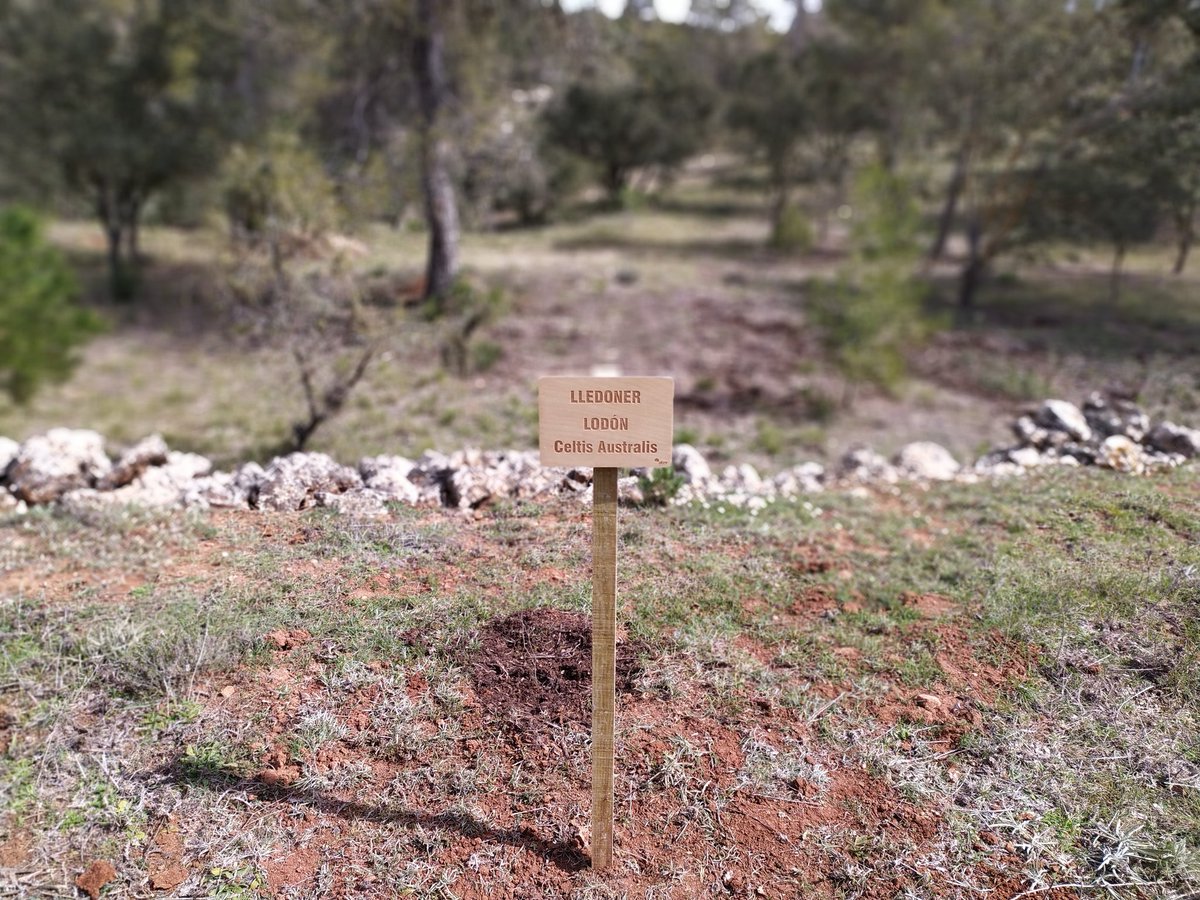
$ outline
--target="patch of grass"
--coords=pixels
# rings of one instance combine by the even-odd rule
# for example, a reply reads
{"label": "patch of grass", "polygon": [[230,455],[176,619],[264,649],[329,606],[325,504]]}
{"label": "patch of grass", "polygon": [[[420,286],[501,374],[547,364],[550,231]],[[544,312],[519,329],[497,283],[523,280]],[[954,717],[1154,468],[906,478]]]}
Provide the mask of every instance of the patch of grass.
{"label": "patch of grass", "polygon": [[182,754],[178,761],[178,765],[186,778],[198,780],[210,780],[214,778],[243,778],[252,772],[252,763],[244,749],[219,738],[210,738],[194,744],[186,745]]}

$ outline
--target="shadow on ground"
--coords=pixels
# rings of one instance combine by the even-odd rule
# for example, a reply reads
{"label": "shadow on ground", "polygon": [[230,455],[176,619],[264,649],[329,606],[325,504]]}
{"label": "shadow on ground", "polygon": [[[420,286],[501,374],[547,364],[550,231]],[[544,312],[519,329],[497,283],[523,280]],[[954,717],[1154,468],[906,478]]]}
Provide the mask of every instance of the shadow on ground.
{"label": "shadow on ground", "polygon": [[375,804],[344,800],[291,786],[267,785],[259,781],[235,777],[221,770],[201,770],[185,765],[182,758],[176,758],[161,773],[177,785],[219,793],[235,790],[243,790],[253,794],[261,802],[276,802],[308,807],[325,814],[346,819],[398,825],[407,828],[441,828],[483,843],[500,844],[522,849],[542,856],[562,871],[570,873],[581,871],[590,865],[590,858],[575,845],[545,839],[527,827],[506,829],[493,827],[462,811],[430,812],[401,805]]}

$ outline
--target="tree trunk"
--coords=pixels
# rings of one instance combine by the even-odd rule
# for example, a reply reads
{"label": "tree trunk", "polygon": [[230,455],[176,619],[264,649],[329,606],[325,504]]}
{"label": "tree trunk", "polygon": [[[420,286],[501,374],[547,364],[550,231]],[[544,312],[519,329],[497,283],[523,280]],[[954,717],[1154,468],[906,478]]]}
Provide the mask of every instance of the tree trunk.
{"label": "tree trunk", "polygon": [[770,243],[777,244],[780,234],[780,229],[790,200],[791,188],[789,173],[789,168],[785,159],[777,158],[770,163],[772,196],[770,211],[770,222],[771,226]]}
{"label": "tree trunk", "polygon": [[1195,235],[1193,222],[1194,216],[1194,210],[1188,210],[1186,215],[1180,214],[1177,218],[1178,237],[1177,242],[1177,254],[1172,271],[1175,276],[1181,275],[1184,271]]}
{"label": "tree trunk", "polygon": [[620,209],[623,205],[624,200],[623,196],[627,178],[626,169],[618,164],[609,162],[605,172],[605,184],[610,204],[615,209]]}
{"label": "tree trunk", "polygon": [[425,294],[426,298],[443,299],[447,296],[458,273],[459,218],[453,184],[448,170],[450,147],[441,130],[439,119],[448,94],[445,66],[445,36],[441,16],[447,4],[442,0],[416,0],[417,33],[413,48],[413,65],[422,119],[421,152],[422,177],[429,242]]}
{"label": "tree trunk", "polygon": [[96,213],[105,234],[107,253],[107,265],[109,277],[110,295],[113,300],[127,300],[130,296],[128,281],[122,256],[122,248],[124,244],[124,230],[118,204],[107,185],[96,184]]}
{"label": "tree trunk", "polygon": [[1126,246],[1122,243],[1116,243],[1114,250],[1114,254],[1110,277],[1110,302],[1115,306],[1119,298],[1120,284],[1123,263],[1126,253]]}
{"label": "tree trunk", "polygon": [[967,164],[967,149],[965,143],[960,148],[955,158],[954,167],[940,216],[936,236],[929,252],[929,260],[936,263],[942,256],[956,217],[958,202],[966,182]]}
{"label": "tree trunk", "polygon": [[974,311],[977,291],[985,273],[987,259],[981,252],[982,236],[982,229],[978,220],[973,219],[968,227],[968,260],[961,273],[958,298],[959,315],[964,318]]}
{"label": "tree trunk", "polygon": [[141,257],[140,248],[140,222],[141,202],[134,196],[123,204],[120,211],[122,223],[125,233],[126,259],[130,266],[135,268],[139,265]]}

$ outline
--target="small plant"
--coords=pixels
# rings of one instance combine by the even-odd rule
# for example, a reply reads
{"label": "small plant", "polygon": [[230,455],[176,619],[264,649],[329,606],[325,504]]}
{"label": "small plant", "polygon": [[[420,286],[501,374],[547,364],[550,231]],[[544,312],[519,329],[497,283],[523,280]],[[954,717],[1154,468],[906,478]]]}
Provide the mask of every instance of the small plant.
{"label": "small plant", "polygon": [[34,214],[22,208],[0,210],[0,390],[17,403],[26,403],[43,383],[65,380],[76,364],[75,350],[85,339],[99,330],[101,324],[94,314],[75,305],[76,283],[62,254],[45,241],[40,223]]}
{"label": "small plant", "polygon": [[855,208],[859,211],[854,232],[854,259],[832,283],[818,287],[808,313],[821,331],[825,345],[848,383],[843,405],[850,404],[854,384],[867,383],[894,392],[907,373],[906,358],[912,347],[926,337],[932,325],[923,312],[925,288],[914,275],[919,253],[917,242],[919,214],[905,181],[876,167],[865,171],[856,184]]}
{"label": "small plant", "polygon": [[214,739],[210,739],[194,744],[188,744],[179,762],[180,767],[187,777],[200,779],[218,777],[243,777],[249,773],[249,761],[233,747]]}
{"label": "small plant", "polygon": [[334,740],[340,740],[347,735],[348,729],[334,714],[326,710],[319,710],[303,717],[296,728],[295,737],[300,747],[309,752],[314,752],[324,744]]}
{"label": "small plant", "polygon": [[770,242],[771,247],[777,250],[801,252],[811,249],[814,243],[814,235],[812,227],[804,213],[792,204],[783,209],[773,227]]}
{"label": "small plant", "polygon": [[449,372],[460,378],[490,369],[503,355],[503,348],[491,342],[477,340],[477,333],[501,315],[506,304],[503,291],[497,287],[484,291],[465,279],[459,279],[447,297],[430,299],[424,309],[426,318],[432,321],[440,321],[444,329],[441,350],[443,366]]}
{"label": "small plant", "polygon": [[639,483],[643,496],[645,505],[652,506],[667,506],[673,500],[685,483],[684,477],[676,472],[672,467],[663,467],[652,470],[649,475],[643,475],[639,477]]}

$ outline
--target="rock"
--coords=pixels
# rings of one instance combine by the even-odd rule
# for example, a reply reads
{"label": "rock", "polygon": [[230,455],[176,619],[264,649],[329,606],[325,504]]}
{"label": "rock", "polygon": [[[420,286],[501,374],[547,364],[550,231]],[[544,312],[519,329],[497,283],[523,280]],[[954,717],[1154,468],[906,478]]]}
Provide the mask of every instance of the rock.
{"label": "rock", "polygon": [[249,508],[248,495],[243,492],[239,498],[234,482],[235,477],[232,473],[219,472],[206,477],[196,479],[184,489],[181,495],[181,505],[191,508]]}
{"label": "rock", "polygon": [[923,708],[932,709],[940,708],[943,704],[941,698],[935,695],[924,693],[918,693],[915,697],[916,703]]}
{"label": "rock", "polygon": [[1023,468],[1033,468],[1043,465],[1046,461],[1036,447],[1030,446],[1011,449],[1007,454],[1009,461]]}
{"label": "rock", "polygon": [[865,484],[874,483],[894,483],[899,480],[899,472],[882,456],[869,448],[861,447],[848,451],[839,462],[838,473],[841,478]]}
{"label": "rock", "polygon": [[814,461],[793,467],[778,474],[772,480],[775,491],[781,497],[788,498],[807,493],[816,493],[824,490],[823,480],[825,476],[825,468]]}
{"label": "rock", "polygon": [[339,464],[326,454],[297,452],[272,460],[250,497],[251,505],[265,510],[292,511],[308,508],[316,504],[316,493],[338,494],[354,488],[362,488],[362,480],[357,471]]}
{"label": "rock", "polygon": [[12,513],[23,513],[27,511],[27,506],[25,502],[19,499],[10,492],[7,488],[0,486],[0,515]]}
{"label": "rock", "polygon": [[198,454],[186,452],[170,451],[162,467],[163,471],[170,474],[172,478],[182,481],[207,476],[213,472],[213,463],[207,458]]}
{"label": "rock", "polygon": [[1049,432],[1037,425],[1031,416],[1020,416],[1012,425],[1012,431],[1022,445],[1031,446],[1038,448],[1046,446],[1049,440]]}
{"label": "rock", "polygon": [[1163,421],[1152,427],[1146,437],[1145,442],[1154,449],[1169,454],[1179,454],[1188,460],[1200,454],[1200,429],[1192,429],[1177,425],[1169,421]]}
{"label": "rock", "polygon": [[1086,442],[1092,439],[1092,431],[1083,413],[1075,405],[1063,400],[1051,399],[1043,402],[1034,417],[1035,424],[1049,430],[1064,433],[1076,441]]}
{"label": "rock", "polygon": [[409,477],[416,465],[404,457],[382,455],[384,456],[366,457],[359,462],[359,470],[366,487],[383,495],[386,499],[415,505],[420,497],[420,490]]}
{"label": "rock", "polygon": [[156,434],[144,439],[126,451],[99,483],[100,489],[109,490],[128,485],[150,467],[166,464],[169,450],[163,438]]}
{"label": "rock", "polygon": [[243,464],[235,473],[218,472],[197,477],[186,483],[181,490],[180,503],[187,507],[245,509],[250,507],[251,497],[257,495],[258,488],[265,476],[263,468],[255,462]]}
{"label": "rock", "polygon": [[93,431],[56,428],[43,435],[32,437],[20,446],[18,453],[7,469],[7,480],[11,491],[19,498],[31,504],[52,502],[71,490],[93,486],[109,472],[111,464],[104,451],[104,438]]}
{"label": "rock", "polygon": [[317,492],[314,497],[317,506],[333,509],[339,513],[356,519],[369,518],[380,518],[388,515],[387,503],[391,498],[385,493],[368,488],[355,488],[342,493]]}
{"label": "rock", "polygon": [[951,480],[956,476],[961,467],[948,450],[935,442],[915,442],[902,447],[893,461],[897,468],[904,474],[916,479],[941,481]]}
{"label": "rock", "polygon": [[1010,477],[1023,475],[1025,471],[1024,467],[1007,459],[1008,451],[1002,451],[997,459],[997,454],[990,454],[977,461],[973,469],[979,476],[990,477]]}
{"label": "rock", "polygon": [[763,480],[755,468],[749,464],[743,464],[738,466],[727,466],[722,474],[721,481],[726,491],[753,494],[759,493],[763,486]]}
{"label": "rock", "polygon": [[427,450],[418,459],[408,477],[418,488],[418,504],[424,506],[433,505],[442,506],[446,490],[445,484],[452,472],[450,458],[436,451]]}
{"label": "rock", "polygon": [[255,496],[266,478],[266,470],[256,462],[248,462],[239,467],[236,471],[234,477],[234,485],[239,490],[244,490],[249,496]]}
{"label": "rock", "polygon": [[712,471],[704,457],[694,446],[684,443],[674,447],[672,454],[672,466],[677,473],[683,476],[686,484],[703,484],[712,480]]}
{"label": "rock", "polygon": [[618,479],[618,503],[623,505],[640,506],[646,501],[638,476],[629,476]]}
{"label": "rock", "polygon": [[6,437],[0,437],[0,481],[4,481],[4,474],[7,468],[13,461],[17,457],[20,445],[15,441]]}
{"label": "rock", "polygon": [[[1080,444],[1069,443],[1057,448],[1057,452],[1047,455],[1047,461],[1061,463],[1067,465],[1093,465],[1097,463],[1098,450],[1095,446]],[[1069,458],[1073,462],[1066,462]]]}
{"label": "rock", "polygon": [[106,489],[107,479],[101,481],[101,490],[80,489],[64,494],[60,501],[73,508],[80,509],[116,504],[152,508],[202,505],[195,501],[191,489],[199,477],[207,476],[212,470],[212,464],[207,458],[191,453],[170,452],[165,455],[165,462],[146,469],[130,482],[115,489]]}
{"label": "rock", "polygon": [[1084,416],[1095,434],[1100,438],[1116,435],[1122,435],[1140,443],[1149,427],[1149,417],[1136,405],[1127,400],[1116,399],[1111,403],[1099,392],[1093,392],[1085,401],[1083,408]]}
{"label": "rock", "polygon": [[1146,470],[1146,461],[1141,446],[1123,435],[1113,435],[1103,440],[1096,457],[1096,464],[1113,470],[1130,474],[1143,474]]}
{"label": "rock", "polygon": [[447,505],[463,508],[477,508],[486,502],[499,498],[514,498],[527,499],[556,491],[561,484],[566,470],[542,467],[535,452],[506,451],[485,453],[478,450],[466,450],[451,456],[449,460],[450,473],[445,482],[445,498]]}

